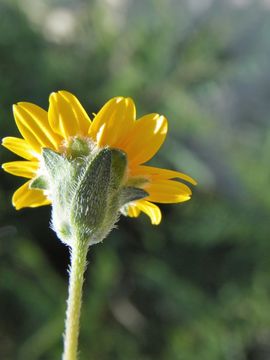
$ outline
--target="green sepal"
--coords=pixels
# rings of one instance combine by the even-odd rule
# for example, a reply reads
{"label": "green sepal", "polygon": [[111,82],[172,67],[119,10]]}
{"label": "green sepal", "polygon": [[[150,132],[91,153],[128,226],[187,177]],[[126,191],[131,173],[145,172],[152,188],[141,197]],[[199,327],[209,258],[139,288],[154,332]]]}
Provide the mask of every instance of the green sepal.
{"label": "green sepal", "polygon": [[32,187],[49,190],[52,203],[52,226],[61,240],[72,247],[74,241],[82,241],[89,245],[102,241],[113,227],[119,217],[120,209],[127,203],[144,198],[149,194],[136,183],[146,183],[146,179],[135,179],[136,185],[127,183],[127,157],[124,151],[107,147],[100,149],[90,142],[75,138],[62,155],[50,149],[43,149],[41,167],[44,175],[32,180]]}
{"label": "green sepal", "polygon": [[48,190],[49,188],[49,186],[47,178],[43,175],[40,176],[35,178],[30,182],[29,188],[33,189]]}
{"label": "green sepal", "polygon": [[126,155],[123,151],[116,149],[112,149],[110,150],[111,154],[111,174],[110,187],[113,189],[119,189],[119,187],[122,183],[124,178],[127,166],[127,159]]}
{"label": "green sepal", "polygon": [[141,199],[146,197],[150,195],[144,190],[139,188],[131,187],[126,187],[122,189],[121,194],[121,198],[120,196],[122,206],[129,202]]}
{"label": "green sepal", "polygon": [[55,174],[59,172],[59,168],[62,168],[66,165],[67,161],[63,156],[52,150],[48,148],[43,148],[42,153],[42,155],[46,169],[51,176],[55,176]]}
{"label": "green sepal", "polygon": [[127,181],[126,186],[131,187],[141,188],[142,186],[146,185],[149,181],[148,179],[141,177],[133,177],[131,178]]}
{"label": "green sepal", "polygon": [[73,224],[78,230],[79,232],[89,229],[85,232],[92,232],[97,228],[101,221],[107,206],[107,201],[110,176],[112,155],[110,149],[102,149],[99,153],[89,164],[80,180],[80,181],[74,193],[71,205],[71,220]]}

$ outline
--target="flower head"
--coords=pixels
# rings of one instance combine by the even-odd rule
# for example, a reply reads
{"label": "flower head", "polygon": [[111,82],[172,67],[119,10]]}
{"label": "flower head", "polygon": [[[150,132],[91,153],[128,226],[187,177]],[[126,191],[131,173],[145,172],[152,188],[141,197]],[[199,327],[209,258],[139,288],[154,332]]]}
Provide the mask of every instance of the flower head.
{"label": "flower head", "polygon": [[[60,168],[72,163],[78,167],[85,158],[88,163],[97,158],[96,167],[92,166],[91,176],[87,177],[88,184],[102,181],[101,175],[96,177],[93,169],[106,176],[106,171],[101,169],[98,164],[108,162],[114,170],[113,181],[118,183],[114,194],[121,194],[121,200],[117,203],[121,212],[131,217],[137,217],[142,211],[150,217],[152,224],[159,224],[161,220],[161,213],[159,207],[153,203],[176,203],[189,200],[191,196],[191,189],[178,179],[197,184],[191,177],[179,172],[143,165],[153,157],[163,143],[167,133],[167,121],[165,117],[154,113],[146,115],[136,120],[136,112],[133,100],[129,98],[116,97],[108,101],[95,116],[92,121],[76,97],[67,91],[59,91],[50,95],[48,112],[36,105],[26,102],[20,102],[14,106],[14,115],[17,126],[23,138],[9,137],[4,138],[1,144],[26,160],[6,163],[2,165],[3,169],[11,174],[30,179],[14,192],[12,202],[16,209],[27,207],[36,207],[50,204],[54,201],[52,180]],[[74,175],[73,179],[82,179],[82,171]],[[63,178],[74,171],[70,168],[65,173],[61,173]],[[83,174],[91,174],[84,163]],[[48,165],[55,161],[57,165],[53,168]],[[74,188],[74,183],[67,191]],[[115,198],[110,203],[115,203]]]}

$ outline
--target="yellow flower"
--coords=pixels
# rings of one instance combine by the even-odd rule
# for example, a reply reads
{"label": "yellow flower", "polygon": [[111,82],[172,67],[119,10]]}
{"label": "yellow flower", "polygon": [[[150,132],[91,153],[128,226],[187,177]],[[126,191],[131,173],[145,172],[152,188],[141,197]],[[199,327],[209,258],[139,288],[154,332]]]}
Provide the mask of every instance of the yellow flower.
{"label": "yellow flower", "polygon": [[41,154],[43,148],[48,148],[65,156],[67,149],[67,144],[73,139],[90,139],[97,148],[109,147],[122,150],[126,154],[128,162],[126,177],[126,184],[134,184],[139,188],[144,189],[149,195],[142,199],[125,204],[121,209],[122,213],[131,217],[137,217],[142,211],[150,217],[152,224],[159,224],[161,220],[161,213],[159,207],[153,203],[176,203],[189,200],[192,192],[188,186],[175,179],[182,179],[195,185],[196,183],[192,178],[182,173],[143,165],[152,158],[159,149],[165,139],[167,131],[167,121],[165,117],[154,113],[146,115],[136,120],[136,112],[133,100],[129,98],[116,97],[108,101],[91,121],[89,117],[77,98],[66,90],[50,94],[48,112],[36,105],[26,102],[20,102],[14,106],[14,115],[17,126],[23,138],[7,137],[3,139],[2,145],[26,160],[6,163],[2,165],[4,170],[14,175],[30,179],[14,192],[12,202],[17,210],[26,207],[36,207],[51,204],[50,196],[47,190],[37,190],[29,187],[32,180],[41,174]]}

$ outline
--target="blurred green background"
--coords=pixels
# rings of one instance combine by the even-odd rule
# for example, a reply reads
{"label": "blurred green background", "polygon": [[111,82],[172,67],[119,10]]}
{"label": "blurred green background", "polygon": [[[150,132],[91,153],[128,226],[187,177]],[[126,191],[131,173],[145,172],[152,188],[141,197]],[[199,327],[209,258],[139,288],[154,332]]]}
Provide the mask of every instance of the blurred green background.
{"label": "blurred green background", "polygon": [[[89,113],[96,112],[107,99],[119,95],[134,97],[139,115],[152,112],[164,113],[169,119],[169,134],[161,150],[151,163],[157,166],[184,171],[199,180],[192,201],[183,204],[162,206],[163,220],[159,227],[151,226],[149,219],[143,215],[137,219],[121,218],[119,225],[102,244],[90,249],[84,292],[80,346],[80,360],[270,360],[270,193],[269,189],[270,177],[270,74],[269,69],[270,47],[270,1],[232,0],[76,0],[32,0],[0,1],[0,136],[18,136],[10,105],[19,101],[30,101],[47,108],[48,93],[64,88],[76,94]],[[63,325],[67,293],[68,248],[62,245],[50,228],[50,207],[14,211],[10,202],[13,191],[24,181],[1,171],[0,183],[0,360],[52,360],[61,358]],[[15,155],[2,148],[0,154],[0,163],[18,159]]]}

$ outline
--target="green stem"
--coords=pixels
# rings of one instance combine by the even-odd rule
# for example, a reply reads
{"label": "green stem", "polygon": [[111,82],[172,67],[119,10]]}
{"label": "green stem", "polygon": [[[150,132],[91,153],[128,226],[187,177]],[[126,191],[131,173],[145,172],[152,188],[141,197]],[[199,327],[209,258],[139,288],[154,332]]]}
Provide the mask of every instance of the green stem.
{"label": "green stem", "polygon": [[84,278],[84,273],[86,266],[87,260],[86,262],[88,246],[80,241],[76,241],[73,246],[71,250],[71,263],[70,270],[69,287],[67,305],[65,328],[64,343],[64,347],[63,360],[77,360],[79,328],[80,315],[82,299],[82,290]]}

